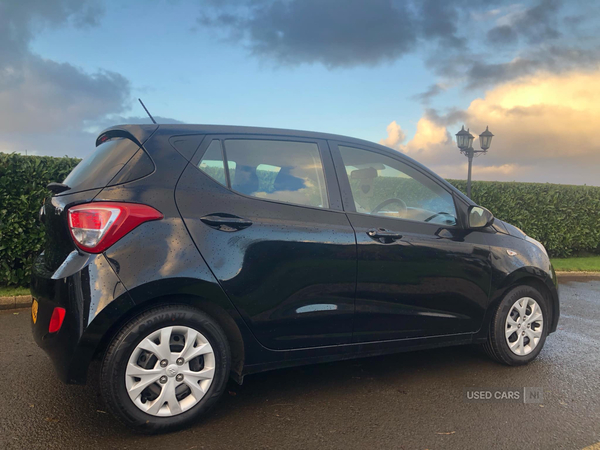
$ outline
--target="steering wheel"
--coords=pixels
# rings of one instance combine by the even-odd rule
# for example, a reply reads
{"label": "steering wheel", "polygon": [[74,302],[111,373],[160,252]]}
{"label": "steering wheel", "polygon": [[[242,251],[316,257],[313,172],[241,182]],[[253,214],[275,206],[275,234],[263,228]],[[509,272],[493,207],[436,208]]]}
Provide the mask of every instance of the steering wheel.
{"label": "steering wheel", "polygon": [[378,213],[381,209],[390,204],[396,203],[396,204],[400,205],[400,210],[399,208],[398,213],[401,215],[407,211],[407,207],[406,203],[402,200],[398,198],[391,198],[382,202],[375,207],[371,212],[371,214]]}
{"label": "steering wheel", "polygon": [[438,212],[440,213],[436,213],[424,220],[424,222],[429,222],[434,219],[434,218],[439,216],[446,215],[450,216],[454,218],[455,217],[451,214],[446,212]]}

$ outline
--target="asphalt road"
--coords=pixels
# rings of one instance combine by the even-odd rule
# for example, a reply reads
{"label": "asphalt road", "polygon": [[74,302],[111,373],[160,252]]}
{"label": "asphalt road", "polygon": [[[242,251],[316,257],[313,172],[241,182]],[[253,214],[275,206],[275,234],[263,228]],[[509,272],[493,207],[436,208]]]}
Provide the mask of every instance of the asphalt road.
{"label": "asphalt road", "polygon": [[[29,310],[0,313],[0,448],[45,448],[210,449],[243,448],[361,449],[366,448],[401,449],[580,449],[600,442],[600,278],[575,281],[565,279],[561,286],[562,314],[558,332],[550,336],[539,358],[526,367],[510,368],[494,363],[469,347],[424,351],[276,371],[247,377],[243,386],[232,384],[210,416],[190,429],[163,436],[138,436],[123,428],[106,411],[93,383],[87,386],[65,386],[56,380],[50,361],[31,339]],[[523,387],[543,387],[543,403],[526,404],[521,401],[489,401],[475,402],[466,400],[465,388],[499,388],[523,391]]]}

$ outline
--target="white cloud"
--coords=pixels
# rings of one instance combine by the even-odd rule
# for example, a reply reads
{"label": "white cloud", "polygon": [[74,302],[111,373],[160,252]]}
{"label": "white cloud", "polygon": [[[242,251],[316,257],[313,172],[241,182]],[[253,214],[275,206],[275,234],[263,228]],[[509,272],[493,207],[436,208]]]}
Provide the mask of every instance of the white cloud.
{"label": "white cloud", "polygon": [[130,84],[126,78],[114,72],[99,71],[93,74],[86,73],[67,63],[59,63],[33,56],[29,56],[21,62],[17,81],[0,90],[0,131],[49,132],[58,129],[81,129],[85,121],[101,118],[107,114],[121,111],[129,97]]}
{"label": "white cloud", "polygon": [[511,26],[523,19],[526,15],[527,9],[524,5],[518,4],[513,4],[502,10],[496,10],[498,13],[494,15],[502,14],[496,20],[496,26]]}
{"label": "white cloud", "polygon": [[506,83],[486,93],[484,98],[474,100],[467,110],[473,129],[483,130],[487,124],[495,135],[489,157],[495,160],[514,161],[531,164],[544,160],[554,160],[558,165],[565,161],[578,162],[583,165],[592,164],[600,164],[600,145],[597,138],[600,121],[600,69],[593,72],[573,72],[562,75],[540,74],[518,81]]}
{"label": "white cloud", "polygon": [[108,114],[121,113],[130,99],[130,83],[126,78],[117,73],[100,70],[90,73],[68,63],[60,63],[40,57],[31,51],[30,44],[36,34],[48,27],[70,26],[81,27],[96,25],[102,9],[96,3],[84,0],[42,0],[22,1],[0,0],[0,130],[2,134],[1,151],[22,151],[27,147],[29,152],[47,153],[51,142],[56,144],[53,154],[63,154],[64,149],[89,138],[88,134],[81,131],[87,121],[101,120]]}
{"label": "white cloud", "polygon": [[392,148],[399,149],[406,137],[407,136],[395,120],[388,125],[386,129],[388,136],[378,142],[381,144]]}
{"label": "white cloud", "polygon": [[[473,100],[463,115],[475,136],[488,126],[495,135],[489,153],[476,159],[473,171],[473,179],[485,179],[552,182],[578,184],[600,185],[600,143],[598,139],[600,119],[600,69],[592,72],[572,72],[560,75],[543,73],[503,84],[486,92],[485,97]],[[416,133],[406,144],[396,148],[422,163],[437,170],[445,177],[465,179],[466,174],[466,160],[458,151],[452,137],[459,128],[459,124],[450,124],[453,130],[448,130],[444,121],[430,115],[426,115],[419,120]]]}

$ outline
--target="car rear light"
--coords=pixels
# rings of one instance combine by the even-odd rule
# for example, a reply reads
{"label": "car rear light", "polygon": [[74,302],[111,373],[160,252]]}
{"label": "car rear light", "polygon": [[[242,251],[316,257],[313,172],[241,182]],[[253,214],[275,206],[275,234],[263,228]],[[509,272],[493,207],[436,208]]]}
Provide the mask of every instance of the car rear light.
{"label": "car rear light", "polygon": [[63,307],[55,307],[52,314],[49,325],[49,333],[55,333],[59,331],[62,326],[64,319],[66,311]]}
{"label": "car rear light", "polygon": [[68,210],[68,223],[71,234],[77,246],[88,253],[101,253],[139,225],[147,221],[158,220],[164,217],[160,212],[150,206],[139,204],[115,202],[94,202],[73,207]]}

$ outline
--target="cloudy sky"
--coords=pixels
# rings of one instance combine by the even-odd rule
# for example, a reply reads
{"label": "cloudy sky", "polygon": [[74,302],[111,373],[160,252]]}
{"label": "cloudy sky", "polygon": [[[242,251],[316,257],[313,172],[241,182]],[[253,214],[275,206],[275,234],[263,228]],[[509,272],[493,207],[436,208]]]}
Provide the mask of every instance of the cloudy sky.
{"label": "cloudy sky", "polygon": [[205,123],[278,127],[338,133],[382,143],[411,156],[447,178],[465,178],[467,159],[459,154],[453,139],[463,123],[476,135],[488,125],[495,136],[490,153],[475,160],[474,179],[531,181],[600,185],[600,1],[592,0],[477,1],[473,0],[157,0],[130,1],[36,0],[0,0],[0,151],[62,156],[85,156],[92,151],[97,131],[114,124],[147,121],[136,99],[140,96],[159,122]]}

